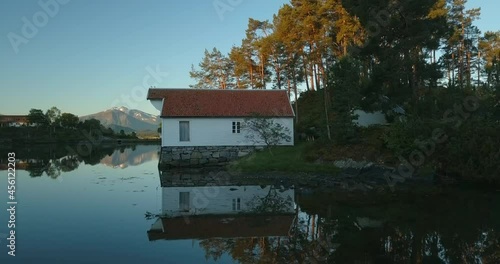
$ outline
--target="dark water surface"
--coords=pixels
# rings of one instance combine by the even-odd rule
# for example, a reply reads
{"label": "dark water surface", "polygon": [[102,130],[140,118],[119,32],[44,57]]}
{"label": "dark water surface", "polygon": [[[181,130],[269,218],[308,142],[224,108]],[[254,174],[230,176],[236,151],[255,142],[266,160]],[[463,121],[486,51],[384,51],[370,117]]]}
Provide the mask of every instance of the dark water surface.
{"label": "dark water surface", "polygon": [[3,208],[0,217],[0,263],[500,263],[500,192],[454,189],[432,193],[351,194],[321,192],[299,186],[285,187],[278,183],[246,182],[242,185],[227,178],[223,172],[200,173],[171,171],[159,172],[157,168],[159,146],[140,146],[102,149],[84,157],[69,155],[66,148],[49,146],[16,149],[16,233],[15,258],[8,255],[7,241],[9,215],[7,190],[6,151],[0,151],[0,192]]}

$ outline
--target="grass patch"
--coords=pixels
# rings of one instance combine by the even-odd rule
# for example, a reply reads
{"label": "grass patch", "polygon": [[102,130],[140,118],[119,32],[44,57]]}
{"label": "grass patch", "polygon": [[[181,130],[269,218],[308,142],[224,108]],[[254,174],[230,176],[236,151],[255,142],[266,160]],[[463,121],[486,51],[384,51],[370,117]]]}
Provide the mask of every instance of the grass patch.
{"label": "grass patch", "polygon": [[317,140],[306,150],[306,160],[310,161],[321,160],[327,162],[350,159],[357,161],[370,161],[379,164],[384,164],[388,166],[393,166],[398,162],[396,157],[393,152],[386,148],[383,137],[386,132],[387,128],[383,126],[373,126],[375,127],[364,128],[360,129],[359,137],[359,141],[355,143],[339,145],[332,141]]}
{"label": "grass patch", "polygon": [[229,165],[229,169],[244,172],[268,172],[272,171],[277,172],[298,172],[321,173],[336,173],[340,170],[332,164],[318,164],[307,161],[306,156],[307,151],[311,144],[307,143],[302,143],[295,146],[284,146],[274,147],[271,151],[265,150],[260,151],[238,160]]}

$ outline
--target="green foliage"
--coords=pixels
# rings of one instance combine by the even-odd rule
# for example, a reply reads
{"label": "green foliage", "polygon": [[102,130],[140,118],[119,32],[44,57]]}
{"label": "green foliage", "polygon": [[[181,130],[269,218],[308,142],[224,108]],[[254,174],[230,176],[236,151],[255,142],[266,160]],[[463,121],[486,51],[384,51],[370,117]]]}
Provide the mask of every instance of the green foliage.
{"label": "green foliage", "polygon": [[331,173],[329,174],[335,173],[339,170],[334,165],[328,164],[315,164],[307,161],[305,158],[306,150],[309,144],[301,144],[293,146],[283,146],[275,147],[272,153],[267,151],[262,151],[254,153],[233,163],[230,167],[231,170],[246,172],[271,172],[275,171],[284,172],[292,172]]}
{"label": "green foliage", "polygon": [[414,118],[409,118],[402,121],[393,122],[383,137],[386,147],[390,150],[397,156],[406,156],[408,155],[417,148],[416,141],[424,141],[432,138],[432,132],[435,128],[439,128],[439,124],[432,122]]}
{"label": "green foliage", "polygon": [[190,87],[196,88],[207,89],[213,89],[217,88],[222,89],[228,89],[232,87],[232,75],[229,73],[232,71],[233,65],[231,61],[216,48],[214,47],[212,51],[205,50],[203,60],[199,63],[200,70],[196,70],[193,65],[190,74],[191,78],[195,79],[198,82]]}
{"label": "green foliage", "polygon": [[79,119],[77,116],[70,113],[63,113],[58,120],[59,125],[65,128],[75,128],[77,127],[79,123]]}
{"label": "green foliage", "polygon": [[494,91],[500,92],[500,31],[494,32],[489,31],[484,34],[483,38],[479,41],[479,48],[482,54],[483,59],[485,63],[486,87]]}
{"label": "green foliage", "polygon": [[474,117],[465,122],[455,133],[450,133],[450,137],[449,142],[440,156],[439,160],[445,165],[448,172],[454,175],[458,175],[464,179],[472,181],[493,182],[500,183],[500,142],[498,139],[498,131],[500,131],[500,123],[487,121]]}
{"label": "green foliage", "polygon": [[332,138],[339,144],[354,143],[358,138],[358,129],[353,121],[358,117],[352,113],[354,109],[359,107],[360,98],[359,87],[360,87],[359,78],[360,65],[359,62],[349,57],[344,57],[341,60],[334,64],[329,73],[329,78],[328,89],[332,99],[332,108],[334,112],[334,116],[332,126]]}
{"label": "green foliage", "polygon": [[[500,183],[499,173],[500,169],[500,142],[497,135],[500,130],[499,116],[495,115],[496,110],[494,97],[490,95],[485,95],[480,102],[480,107],[477,111],[460,114],[460,107],[464,99],[469,96],[470,92],[443,91],[437,95],[444,99],[434,103],[434,107],[441,113],[441,118],[438,114],[428,113],[422,114],[422,109],[418,111],[422,115],[418,118],[414,115],[408,117],[406,121],[392,123],[384,137],[386,147],[397,156],[401,156],[408,160],[412,152],[419,151],[425,154],[425,166],[432,166],[436,168],[442,173],[468,181],[481,182],[493,182]],[[426,153],[422,149],[421,143],[434,140],[433,133],[438,130],[444,132],[445,142],[437,142],[433,151]],[[450,107],[445,110],[445,106]]]}
{"label": "green foliage", "polygon": [[29,112],[28,116],[28,120],[30,124],[34,124],[37,126],[45,126],[49,125],[49,120],[42,110],[38,109],[31,109]]}
{"label": "green foliage", "polygon": [[46,117],[51,125],[57,123],[57,121],[61,115],[61,111],[56,107],[54,106],[46,111]]}
{"label": "green foliage", "polygon": [[318,137],[326,134],[325,127],[325,119],[323,97],[323,90],[314,92],[312,91],[307,91],[300,94],[298,101],[298,108],[300,113],[299,120],[296,124],[296,129],[298,135],[303,134],[306,136],[311,136]]}

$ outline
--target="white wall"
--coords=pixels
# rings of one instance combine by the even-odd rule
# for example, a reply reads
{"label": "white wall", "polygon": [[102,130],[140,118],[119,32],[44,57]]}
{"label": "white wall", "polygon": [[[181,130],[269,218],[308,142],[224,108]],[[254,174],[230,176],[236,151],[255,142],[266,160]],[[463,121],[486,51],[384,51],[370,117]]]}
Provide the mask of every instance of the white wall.
{"label": "white wall", "polygon": [[163,104],[163,100],[150,100],[151,104],[160,112],[161,115]]}
{"label": "white wall", "polygon": [[373,125],[380,125],[387,124],[387,122],[384,114],[382,111],[378,111],[371,113],[360,110],[356,110],[355,109],[354,114],[359,116],[357,120],[353,121],[359,125],[359,126],[366,127]]}
{"label": "white wall", "polygon": [[[243,126],[244,119],[238,118],[167,118],[162,120],[162,146],[233,146],[266,145],[262,143],[256,144],[246,139],[245,135],[249,132],[243,128],[240,134],[232,134],[232,122],[240,121]],[[279,145],[294,145],[293,124],[293,118],[273,118],[274,122],[281,124],[290,130],[291,142],[283,142]],[[179,139],[179,121],[190,121],[190,142],[181,142]]]}
{"label": "white wall", "polygon": [[[246,212],[251,212],[253,206],[260,204],[258,198],[264,198],[269,194],[271,186],[267,186],[263,188],[259,186],[205,186],[201,187],[162,187],[162,213],[172,217],[187,215],[228,214],[236,214]],[[295,204],[294,199],[294,190],[290,189],[282,192],[279,190],[272,190],[273,194],[277,194],[281,201],[289,201],[282,212],[293,213]],[[189,192],[189,202],[190,208],[189,212],[181,212],[179,203],[180,197],[180,192]],[[240,199],[240,210],[233,210],[233,199]]]}

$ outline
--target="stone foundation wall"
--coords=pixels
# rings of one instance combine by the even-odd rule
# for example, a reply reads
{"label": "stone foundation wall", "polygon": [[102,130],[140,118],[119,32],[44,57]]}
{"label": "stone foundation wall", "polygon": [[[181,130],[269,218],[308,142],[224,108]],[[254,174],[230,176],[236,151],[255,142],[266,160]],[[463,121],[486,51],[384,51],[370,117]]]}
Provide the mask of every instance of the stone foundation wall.
{"label": "stone foundation wall", "polygon": [[221,166],[225,165],[229,162],[248,155],[258,149],[262,149],[262,147],[248,146],[199,146],[195,147],[162,147],[160,161],[160,168],[179,167],[193,167],[216,166]]}

